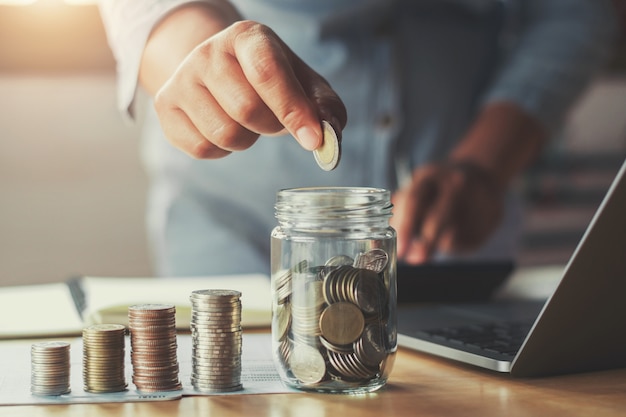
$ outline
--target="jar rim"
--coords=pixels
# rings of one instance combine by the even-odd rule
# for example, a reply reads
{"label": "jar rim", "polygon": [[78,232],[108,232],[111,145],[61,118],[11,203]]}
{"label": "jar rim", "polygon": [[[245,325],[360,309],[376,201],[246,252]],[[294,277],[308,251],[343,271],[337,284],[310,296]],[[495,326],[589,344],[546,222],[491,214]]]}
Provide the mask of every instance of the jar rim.
{"label": "jar rim", "polygon": [[290,219],[296,221],[320,221],[327,222],[334,221],[343,222],[347,220],[368,222],[379,218],[386,219],[391,216],[391,210],[393,206],[390,201],[390,192],[386,189],[370,187],[332,187],[309,187],[285,189],[278,192],[275,207],[275,214],[279,221]]}
{"label": "jar rim", "polygon": [[327,194],[331,193],[335,194],[358,195],[366,195],[377,194],[388,195],[389,191],[383,188],[371,187],[359,187],[337,186],[313,186],[311,187],[287,188],[278,191],[278,195],[314,194]]}

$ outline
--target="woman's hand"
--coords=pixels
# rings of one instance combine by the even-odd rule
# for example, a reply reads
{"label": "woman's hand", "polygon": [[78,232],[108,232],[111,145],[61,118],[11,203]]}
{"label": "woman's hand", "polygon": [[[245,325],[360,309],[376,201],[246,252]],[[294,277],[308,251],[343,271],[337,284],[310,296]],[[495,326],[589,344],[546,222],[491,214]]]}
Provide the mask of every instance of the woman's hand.
{"label": "woman's hand", "polygon": [[[324,79],[307,65],[268,27],[252,21],[236,21],[206,38],[191,49],[177,67],[166,78],[155,94],[155,107],[165,134],[171,143],[195,158],[221,158],[232,152],[250,148],[261,135],[271,135],[290,132],[306,150],[316,149],[322,142],[321,119],[328,120],[339,133],[346,124],[346,110],[341,100]],[[172,37],[166,38],[162,33],[177,30],[187,21],[175,14],[158,28],[151,40],[167,39],[170,45]],[[159,65],[154,57],[167,51],[157,51],[155,45],[149,45],[146,49],[154,58],[142,60],[147,65]],[[182,11],[184,19],[190,19],[189,13]],[[193,14],[192,19],[198,19],[198,14]],[[190,46],[190,41],[180,42]],[[184,35],[174,33],[174,37]]]}

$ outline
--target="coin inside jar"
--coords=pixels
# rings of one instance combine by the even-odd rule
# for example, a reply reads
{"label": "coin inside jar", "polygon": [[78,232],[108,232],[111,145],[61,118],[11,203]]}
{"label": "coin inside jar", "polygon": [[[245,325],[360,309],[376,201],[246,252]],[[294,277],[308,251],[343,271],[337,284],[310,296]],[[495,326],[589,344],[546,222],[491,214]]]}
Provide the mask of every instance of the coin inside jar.
{"label": "coin inside jar", "polygon": [[321,332],[325,339],[334,344],[341,345],[349,344],[355,341],[361,334],[364,328],[364,316],[360,309],[354,304],[347,302],[339,302],[330,305],[322,312],[319,323]]}
{"label": "coin inside jar", "polygon": [[296,377],[304,384],[314,384],[322,380],[326,372],[326,367],[324,359],[321,353],[316,349],[310,346],[303,344],[296,344],[291,352],[289,361],[290,361],[292,371]]}
{"label": "coin inside jar", "polygon": [[[397,260],[396,233],[387,221],[392,216],[391,191],[368,187],[310,186],[302,188],[280,190],[276,197],[275,214],[278,223],[271,233],[271,265],[272,347],[274,363],[281,379],[287,386],[305,391],[356,394],[373,392],[386,385],[390,370],[387,358],[397,350]],[[334,151],[318,137],[319,145],[315,158],[322,168],[332,169]],[[338,120],[331,120],[341,146],[341,132]],[[328,135],[332,126],[324,124],[315,130]]]}

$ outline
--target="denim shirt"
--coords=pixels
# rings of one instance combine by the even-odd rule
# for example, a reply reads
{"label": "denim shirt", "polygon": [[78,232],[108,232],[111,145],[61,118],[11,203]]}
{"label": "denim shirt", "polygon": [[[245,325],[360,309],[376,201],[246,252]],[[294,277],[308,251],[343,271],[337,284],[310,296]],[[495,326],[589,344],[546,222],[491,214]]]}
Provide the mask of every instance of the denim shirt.
{"label": "denim shirt", "polygon": [[[417,165],[443,159],[463,136],[482,105],[499,101],[513,102],[538,119],[551,133],[557,131],[568,109],[607,55],[615,29],[611,0],[231,0],[245,18],[269,25],[302,59],[328,80],[347,106],[348,124],[343,132],[341,165],[329,174],[316,167],[313,157],[289,137],[263,137],[250,149],[219,160],[197,161],[174,149],[164,138],[152,108],[145,113],[144,158],[152,181],[148,210],[148,222],[160,274],[182,275],[240,272],[269,272],[269,234],[274,224],[273,207],[276,191],[285,188],[308,186],[370,186],[396,189]],[[103,0],[100,5],[111,47],[118,62],[119,110],[132,116],[139,64],[144,44],[153,26],[168,12],[186,2],[179,0]],[[488,243],[470,257],[489,258],[513,257],[519,233],[520,215],[518,202],[511,196],[503,224]]]}

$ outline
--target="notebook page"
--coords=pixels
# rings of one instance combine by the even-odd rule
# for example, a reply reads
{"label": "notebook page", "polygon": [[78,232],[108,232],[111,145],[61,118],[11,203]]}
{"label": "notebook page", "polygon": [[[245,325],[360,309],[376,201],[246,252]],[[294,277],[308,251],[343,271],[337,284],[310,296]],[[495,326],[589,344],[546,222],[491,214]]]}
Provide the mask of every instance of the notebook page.
{"label": "notebook page", "polygon": [[52,284],[0,287],[0,339],[81,334],[83,323],[75,305],[68,287],[65,283],[54,283]]}
{"label": "notebook page", "polygon": [[235,275],[196,277],[170,277],[164,278],[142,277],[83,277],[82,282],[86,307],[82,314],[86,323],[118,323],[127,325],[128,307],[135,304],[150,303],[163,303],[174,304],[177,309],[177,328],[188,328],[191,314],[191,304],[189,300],[192,291],[204,289],[225,289],[242,291],[242,327],[269,327],[271,320],[271,297],[269,276],[261,274]]}

